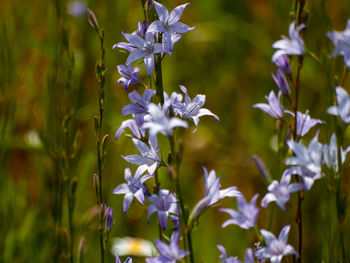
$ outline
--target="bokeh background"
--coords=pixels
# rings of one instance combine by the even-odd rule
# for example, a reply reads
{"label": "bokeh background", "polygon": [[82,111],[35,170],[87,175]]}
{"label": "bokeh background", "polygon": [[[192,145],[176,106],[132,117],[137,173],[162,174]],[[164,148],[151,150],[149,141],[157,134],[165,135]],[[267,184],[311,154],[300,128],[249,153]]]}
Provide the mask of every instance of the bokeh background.
{"label": "bokeh background", "polygon": [[[84,236],[86,243],[86,262],[99,262],[96,202],[92,179],[97,167],[93,116],[98,114],[98,85],[95,74],[95,64],[99,57],[99,43],[97,35],[88,23],[86,15],[75,17],[67,13],[68,1],[26,0],[1,0],[0,21],[0,262],[54,262],[53,256],[57,217],[54,200],[58,174],[64,174],[67,181],[76,186],[74,214],[74,256],[76,255],[80,238]],[[183,36],[176,45],[172,57],[165,57],[163,64],[164,87],[167,92],[178,91],[180,84],[186,86],[192,98],[197,94],[207,94],[206,106],[221,118],[220,123],[210,117],[203,117],[196,133],[192,134],[193,123],[187,131],[178,133],[184,144],[184,159],[181,169],[181,182],[187,206],[191,208],[203,195],[203,166],[217,171],[223,187],[236,185],[248,200],[259,192],[259,202],[266,192],[266,183],[253,163],[252,155],[257,153],[265,163],[273,178],[280,178],[280,166],[275,148],[276,140],[276,121],[258,110],[252,108],[253,103],[262,102],[271,89],[278,90],[269,74],[277,69],[270,61],[273,53],[272,43],[288,32],[294,1],[271,0],[193,0],[183,14],[182,21],[197,28]],[[124,168],[130,165],[119,156],[136,153],[130,139],[124,135],[116,142],[112,139],[124,118],[121,114],[122,107],[128,103],[127,93],[122,86],[117,84],[118,74],[116,66],[125,62],[127,54],[112,49],[113,44],[124,40],[120,32],[134,32],[138,20],[144,20],[140,0],[103,0],[84,2],[96,13],[100,26],[105,29],[106,63],[107,69],[105,115],[103,131],[110,136],[103,176],[103,197],[113,209],[116,222],[109,237],[133,236],[153,240],[158,237],[155,217],[146,223],[146,208],[134,201],[126,215],[122,211],[122,196],[112,194],[112,190],[124,180]],[[320,64],[307,55],[301,75],[300,108],[304,113],[309,108],[311,116],[328,122],[321,127],[320,141],[328,142],[334,126],[334,120],[325,114],[326,108],[333,102],[332,91],[342,70],[342,58],[330,59],[332,46],[325,34],[333,28],[343,31],[350,13],[350,2],[345,0],[307,0],[308,24],[305,39],[306,47],[320,57]],[[317,181],[303,202],[304,230],[304,262],[334,262],[339,254],[339,244],[334,193],[327,179]],[[229,254],[243,259],[245,249],[257,241],[253,231],[245,231],[236,226],[220,227],[228,215],[216,211],[220,206],[236,208],[236,200],[228,198],[202,216],[193,235],[194,249],[197,262],[217,262],[219,253],[215,244],[224,244]],[[268,214],[273,212],[272,231],[277,234],[284,225],[291,224],[290,242],[297,248],[296,199],[294,195],[286,213],[273,204],[259,213],[259,227],[266,228]],[[63,229],[68,229],[67,201],[64,192],[61,224]],[[163,0],[169,10],[186,2],[181,0]],[[345,164],[344,191],[347,195],[349,187],[349,166]],[[107,261],[114,263],[109,244]],[[348,230],[345,234],[346,244],[350,246],[350,236]],[[166,179],[166,170],[161,170],[161,178]],[[345,136],[345,145],[349,144],[350,136]],[[312,137],[318,128],[314,128],[308,138]],[[143,262],[142,258],[135,258],[135,262]],[[348,215],[344,224],[349,225]],[[165,140],[162,147],[168,147]]]}

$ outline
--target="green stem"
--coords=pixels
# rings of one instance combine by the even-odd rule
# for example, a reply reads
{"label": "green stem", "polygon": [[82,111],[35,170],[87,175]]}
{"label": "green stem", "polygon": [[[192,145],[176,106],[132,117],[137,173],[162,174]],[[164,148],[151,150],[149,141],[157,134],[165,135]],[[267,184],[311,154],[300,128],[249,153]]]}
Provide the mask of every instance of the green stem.
{"label": "green stem", "polygon": [[164,92],[163,88],[162,71],[162,67],[161,63],[162,61],[161,56],[159,53],[157,56],[156,54],[155,69],[156,79],[156,83],[157,95],[162,106],[164,103]]}

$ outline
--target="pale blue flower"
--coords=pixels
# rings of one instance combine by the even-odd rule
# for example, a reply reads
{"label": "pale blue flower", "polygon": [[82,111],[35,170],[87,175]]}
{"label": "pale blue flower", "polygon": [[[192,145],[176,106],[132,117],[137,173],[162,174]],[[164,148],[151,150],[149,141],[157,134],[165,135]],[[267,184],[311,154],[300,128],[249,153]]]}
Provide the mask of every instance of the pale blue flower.
{"label": "pale blue flower", "polygon": [[255,256],[259,259],[269,259],[271,263],[280,263],[283,257],[289,255],[293,254],[297,256],[298,256],[298,254],[291,245],[287,244],[290,227],[291,226],[287,225],[281,231],[279,235],[278,240],[274,235],[274,234],[266,230],[262,230],[260,231],[264,239],[267,246],[268,247],[263,247],[257,250],[255,254]]}
{"label": "pale blue flower", "polygon": [[164,105],[162,109],[158,106],[152,103],[150,103],[148,107],[148,113],[149,113],[151,117],[151,121],[145,122],[142,126],[143,129],[149,130],[150,136],[156,136],[158,132],[166,136],[172,136],[174,127],[182,127],[187,128],[188,126],[186,122],[175,117],[171,118],[167,117],[167,113],[169,106],[170,105]]}
{"label": "pale blue flower", "polygon": [[148,173],[152,175],[160,164],[161,164],[161,160],[158,154],[159,149],[158,146],[157,141],[157,137],[155,136],[150,136],[149,141],[149,146],[140,140],[136,139],[137,138],[132,138],[134,144],[141,154],[142,155],[134,155],[122,156],[124,159],[130,163],[135,164],[140,166],[139,169],[144,170],[142,169],[147,169]]}
{"label": "pale blue flower", "polygon": [[266,95],[266,98],[268,102],[268,104],[261,103],[255,104],[254,103],[253,108],[257,108],[262,110],[267,113],[272,117],[278,119],[283,118],[284,112],[283,106],[281,105],[280,101],[281,93],[282,95],[281,91],[278,92],[278,96],[277,98],[274,92],[275,91],[271,91],[267,97]]}
{"label": "pale blue flower", "polygon": [[[297,112],[297,129],[296,134],[302,137],[306,135],[310,130],[312,128],[317,124],[324,124],[325,122],[321,120],[311,118],[308,111],[304,114],[298,111]],[[295,117],[295,114],[294,113],[287,110],[285,110],[285,113],[287,113],[294,117]]]}
{"label": "pale blue flower", "polygon": [[[333,169],[337,173],[339,169],[338,164],[338,147],[335,133],[333,133],[331,137],[330,142],[329,144],[324,144],[323,147],[323,162],[328,168]],[[346,158],[346,156],[350,150],[350,146],[349,145],[345,151],[344,151],[341,146],[340,152],[341,150],[341,157],[342,163],[344,163]]]}
{"label": "pale blue flower", "polygon": [[300,31],[305,28],[304,24],[299,25],[295,30],[295,26],[296,22],[294,21],[290,24],[289,29],[289,35],[290,39],[286,38],[288,37],[282,36],[281,40],[275,42],[272,46],[273,48],[278,49],[273,55],[272,57],[272,61],[276,61],[277,58],[282,55],[301,55],[305,53],[305,51],[304,42],[300,36]]}
{"label": "pale blue flower", "polygon": [[259,210],[256,205],[256,201],[258,197],[258,193],[257,195],[256,193],[248,204],[244,198],[245,197],[237,197],[237,202],[238,210],[236,210],[224,208],[218,210],[229,214],[232,218],[224,222],[222,225],[223,228],[229,225],[234,224],[244,229],[249,229],[254,228],[257,218],[259,211]]}
{"label": "pale blue flower", "polygon": [[141,98],[140,94],[135,90],[128,94],[129,98],[129,100],[133,103],[127,105],[123,107],[122,112],[123,116],[131,114],[135,114],[135,120],[139,126],[142,126],[144,122],[144,117],[148,112],[148,107],[151,101],[152,96],[156,93],[153,89],[146,89],[143,94]]}
{"label": "pale blue flower", "polygon": [[221,245],[217,245],[217,248],[220,250],[221,254],[219,257],[221,259],[221,263],[240,263],[240,262],[237,257],[227,257],[227,254],[225,248]]}
{"label": "pale blue flower", "polygon": [[144,204],[144,200],[145,198],[144,196],[147,192],[147,190],[143,183],[147,180],[154,176],[149,174],[142,176],[145,170],[145,167],[136,170],[134,178],[132,175],[130,168],[126,168],[124,174],[125,179],[126,183],[123,183],[116,187],[113,191],[114,194],[125,194],[123,202],[123,210],[125,213],[128,209],[134,197],[142,204]]}
{"label": "pale blue flower", "polygon": [[299,175],[301,178],[303,182],[304,187],[306,191],[309,191],[313,185],[315,180],[319,179],[324,175],[321,173],[317,173],[312,171],[305,167],[302,167],[298,166],[296,167],[292,167],[286,170],[285,172],[291,174]]}
{"label": "pale blue flower", "polygon": [[337,104],[337,106],[332,106],[327,109],[327,113],[332,115],[339,116],[340,116],[341,120],[346,124],[350,124],[350,98],[346,90],[341,87],[336,87],[335,89]]}
{"label": "pale blue flower", "polygon": [[121,126],[119,127],[115,135],[115,140],[119,140],[118,139],[125,129],[128,128],[131,130],[135,137],[137,137],[139,140],[141,137],[145,137],[145,130],[140,127],[134,119],[130,119],[122,122]]}
{"label": "pale blue flower", "polygon": [[131,43],[133,49],[127,59],[125,64],[130,64],[139,59],[143,59],[149,76],[152,74],[154,68],[155,62],[154,55],[158,53],[165,53],[167,50],[163,48],[162,44],[155,42],[155,37],[153,33],[146,33],[145,40],[136,34],[125,34],[126,39]]}
{"label": "pale blue flower", "polygon": [[[115,254],[116,263],[121,263],[121,262],[117,253],[115,251],[114,255]],[[132,259],[133,258],[129,257],[123,262],[126,263],[132,263]]]}
{"label": "pale blue flower", "polygon": [[185,96],[185,102],[183,103],[176,103],[172,106],[174,109],[175,114],[178,114],[182,117],[193,120],[196,127],[194,131],[192,132],[195,132],[198,126],[199,121],[199,117],[206,115],[208,115],[212,116],[219,121],[220,121],[219,117],[211,112],[210,110],[203,108],[202,108],[205,102],[206,96],[204,95],[197,95],[192,101],[188,95],[187,90],[184,86],[180,85],[180,89],[184,92]]}
{"label": "pale blue flower", "polygon": [[123,82],[125,90],[128,90],[129,85],[132,84],[137,84],[141,81],[140,80],[137,74],[140,70],[138,67],[133,68],[132,64],[122,65],[122,64],[117,66],[118,70],[119,73],[122,77],[118,79],[117,83],[120,84],[122,84]]}
{"label": "pale blue flower", "polygon": [[345,30],[341,32],[334,31],[330,32],[327,33],[327,37],[333,41],[334,45],[334,50],[331,56],[335,56],[339,55],[344,56],[344,62],[347,68],[350,68],[350,18],[347,22],[347,26]]}
{"label": "pale blue flower", "polygon": [[209,197],[210,201],[208,205],[211,205],[226,197],[242,197],[242,194],[236,189],[238,188],[234,186],[224,189],[220,190],[220,176],[217,178],[214,170],[211,170],[209,174],[208,173],[207,169],[203,166],[205,183],[206,192],[205,197]]}
{"label": "pale blue flower", "polygon": [[178,245],[179,241],[179,237],[180,235],[179,231],[176,231],[172,236],[169,245],[160,240],[156,239],[155,242],[157,248],[160,253],[160,255],[156,257],[152,258],[146,258],[146,262],[149,263],[175,263],[179,261],[184,257],[189,254],[189,252],[184,250],[180,250]]}
{"label": "pale blue flower", "polygon": [[165,230],[167,226],[167,222],[169,214],[172,213],[178,215],[179,213],[179,209],[177,204],[177,200],[174,194],[168,192],[170,191],[166,189],[160,189],[158,195],[153,194],[147,198],[152,202],[152,204],[148,206],[148,219],[155,212],[157,212],[157,215],[159,223],[162,229]]}
{"label": "pale blue flower", "polygon": [[265,208],[267,207],[270,202],[276,202],[279,207],[284,210],[287,210],[285,209],[285,205],[290,199],[290,193],[296,192],[301,190],[304,188],[303,184],[295,183],[290,184],[291,176],[288,172],[284,172],[280,181],[280,182],[273,180],[271,184],[268,187],[269,194],[268,192],[264,197],[261,202],[261,206]]}
{"label": "pale blue flower", "polygon": [[185,8],[189,3],[181,5],[177,7],[169,14],[168,10],[161,4],[155,1],[153,1],[159,20],[153,22],[148,28],[148,32],[155,33],[163,33],[163,44],[166,50],[172,50],[174,44],[178,39],[175,34],[182,34],[194,29],[194,27],[189,27],[179,21],[183,12]]}
{"label": "pale blue flower", "polygon": [[294,152],[294,156],[287,158],[285,162],[288,166],[289,165],[304,167],[317,174],[321,174],[322,160],[322,144],[318,142],[318,132],[313,139],[312,139],[307,147],[301,144],[291,140],[287,141],[288,147]]}

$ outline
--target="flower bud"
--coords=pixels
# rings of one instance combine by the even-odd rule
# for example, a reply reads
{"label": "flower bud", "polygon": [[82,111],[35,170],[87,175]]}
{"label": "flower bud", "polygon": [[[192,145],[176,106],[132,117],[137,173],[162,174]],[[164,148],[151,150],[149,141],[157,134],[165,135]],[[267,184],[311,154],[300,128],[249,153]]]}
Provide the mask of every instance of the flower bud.
{"label": "flower bud", "polygon": [[97,32],[99,28],[97,19],[95,13],[88,8],[86,10],[88,18],[88,20],[91,26],[92,26]]}
{"label": "flower bud", "polygon": [[100,191],[99,190],[99,184],[100,184],[98,175],[95,173],[93,176],[93,186],[96,192]]}
{"label": "flower bud", "polygon": [[286,95],[290,94],[290,91],[288,83],[284,75],[280,69],[278,69],[276,74],[275,76],[272,72],[271,74],[275,82],[282,93],[282,94]]}
{"label": "flower bud", "polygon": [[284,53],[283,55],[279,56],[273,61],[280,70],[287,75],[290,75],[291,73],[291,69],[290,64],[288,58]]}
{"label": "flower bud", "polygon": [[258,169],[260,173],[267,182],[269,182],[271,179],[269,173],[266,168],[263,162],[257,155],[253,155],[252,157],[254,161],[256,166]]}
{"label": "flower bud", "polygon": [[78,262],[81,263],[84,261],[85,251],[85,241],[84,237],[82,237],[79,244],[78,251]]}

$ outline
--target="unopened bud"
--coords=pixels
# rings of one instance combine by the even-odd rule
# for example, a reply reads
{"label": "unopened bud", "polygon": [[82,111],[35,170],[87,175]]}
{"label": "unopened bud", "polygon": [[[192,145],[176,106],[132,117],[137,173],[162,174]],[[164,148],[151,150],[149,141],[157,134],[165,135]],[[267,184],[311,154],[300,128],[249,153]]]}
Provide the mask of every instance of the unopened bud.
{"label": "unopened bud", "polygon": [[96,192],[100,191],[99,190],[99,178],[97,174],[95,173],[93,176],[93,186]]}
{"label": "unopened bud", "polygon": [[256,166],[258,169],[260,173],[267,182],[270,182],[271,179],[269,173],[266,168],[265,164],[263,162],[257,155],[253,155],[252,157],[254,161]]}
{"label": "unopened bud", "polygon": [[88,20],[90,24],[94,29],[98,31],[99,28],[97,19],[95,13],[88,8],[86,10],[87,12]]}
{"label": "unopened bud", "polygon": [[102,203],[100,207],[100,218],[103,219],[105,217],[106,213],[106,209],[107,207],[105,203]]}
{"label": "unopened bud", "polygon": [[78,251],[78,262],[81,263],[84,261],[85,251],[85,241],[84,237],[82,237],[79,244]]}

